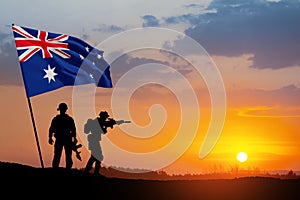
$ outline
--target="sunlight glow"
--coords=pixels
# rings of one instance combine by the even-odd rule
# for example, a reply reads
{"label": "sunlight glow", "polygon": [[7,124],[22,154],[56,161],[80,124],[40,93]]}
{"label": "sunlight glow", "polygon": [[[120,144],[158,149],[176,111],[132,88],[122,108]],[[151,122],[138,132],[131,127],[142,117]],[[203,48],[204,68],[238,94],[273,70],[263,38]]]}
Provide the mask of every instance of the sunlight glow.
{"label": "sunlight glow", "polygon": [[239,152],[237,155],[237,159],[239,162],[243,162],[247,161],[248,157],[248,155],[244,152]]}

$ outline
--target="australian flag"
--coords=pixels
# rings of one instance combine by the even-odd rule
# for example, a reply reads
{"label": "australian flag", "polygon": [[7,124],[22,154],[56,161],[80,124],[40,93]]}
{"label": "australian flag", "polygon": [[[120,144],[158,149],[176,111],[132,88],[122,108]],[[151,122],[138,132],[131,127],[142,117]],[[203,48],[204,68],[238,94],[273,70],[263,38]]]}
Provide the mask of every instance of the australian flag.
{"label": "australian flag", "polygon": [[103,51],[93,47],[86,42],[78,38],[64,34],[55,33],[13,25],[12,28],[24,82],[26,90],[27,98],[58,89],[65,86],[70,86],[88,84],[95,84],[97,87],[112,88],[112,83],[110,75],[110,66],[103,57]]}

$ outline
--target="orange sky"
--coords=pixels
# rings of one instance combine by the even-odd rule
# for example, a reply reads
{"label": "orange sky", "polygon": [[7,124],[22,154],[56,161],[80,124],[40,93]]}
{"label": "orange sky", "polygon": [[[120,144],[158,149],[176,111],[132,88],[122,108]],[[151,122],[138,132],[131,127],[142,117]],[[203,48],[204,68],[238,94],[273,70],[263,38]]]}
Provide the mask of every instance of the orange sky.
{"label": "orange sky", "polygon": [[[300,170],[300,155],[299,114],[299,107],[285,107],[281,105],[264,104],[255,102],[259,97],[252,96],[248,99],[231,89],[226,90],[227,100],[227,110],[225,123],[219,140],[208,156],[203,159],[199,159],[199,151],[209,124],[211,113],[208,93],[203,82],[194,82],[198,89],[197,97],[199,101],[200,117],[197,134],[188,149],[177,160],[163,168],[169,173],[199,173],[221,171],[230,171],[233,167],[238,166],[243,169],[277,170],[286,169]],[[117,127],[109,132],[106,137],[117,146],[128,151],[138,153],[145,153],[160,150],[173,139],[177,137],[181,113],[179,103],[174,94],[166,88],[155,85],[146,85],[141,87],[132,95],[129,105],[129,109],[131,113],[131,120],[138,125],[143,126],[151,122],[148,112],[151,105],[159,103],[164,107],[167,116],[165,124],[157,134],[151,137],[142,139],[127,135]],[[0,160],[22,163],[40,167],[39,159],[24,88],[13,86],[0,87],[2,96],[1,103],[1,118],[2,126]],[[68,113],[72,115],[72,87],[67,87],[31,98],[44,164],[47,168],[51,166],[53,147],[47,143],[48,126],[52,117],[57,113],[56,108],[59,102],[64,101],[70,105]],[[112,89],[98,88],[95,107],[96,114],[101,110],[112,112],[110,105]],[[74,158],[74,167],[81,168],[85,166],[88,156],[88,152],[84,146],[82,152],[83,161],[79,161]],[[236,154],[241,151],[246,152],[249,157],[245,163],[239,163],[236,159]],[[120,157],[116,163],[123,163],[125,167],[137,168],[134,163],[127,163],[126,158]],[[232,83],[223,70],[225,86]],[[85,136],[81,127],[78,127],[78,134],[83,141]],[[110,157],[110,149],[104,149],[105,159]],[[193,117],[195,108],[189,108],[189,114]],[[222,62],[216,59],[218,66],[222,66]],[[60,165],[64,165],[63,157]],[[189,128],[184,130],[189,134]],[[167,156],[172,156],[171,150]],[[163,159],[157,156],[157,160]],[[150,159],[144,162],[152,162]]]}
{"label": "orange sky", "polygon": [[[48,130],[51,120],[57,113],[56,108],[60,102],[66,102],[69,106],[68,113],[75,117],[79,139],[85,146],[81,149],[83,161],[74,159],[74,167],[83,169],[89,156],[86,146],[86,137],[83,133],[83,124],[88,117],[96,117],[101,110],[106,110],[113,116],[134,122],[116,127],[103,138],[102,144],[104,156],[103,165],[134,168],[146,167],[164,170],[169,173],[201,173],[229,171],[234,168],[268,170],[300,170],[300,109],[299,24],[300,3],[296,1],[227,1],[209,0],[192,3],[180,0],[172,1],[150,1],[141,3],[135,0],[121,1],[100,1],[92,0],[88,3],[82,1],[66,2],[52,0],[46,7],[44,2],[37,2],[29,7],[12,1],[4,0],[0,10],[1,21],[0,40],[0,93],[1,126],[0,137],[0,161],[14,162],[41,167],[24,87],[10,25],[14,23],[24,26],[71,35],[85,40],[93,46],[101,43],[107,59],[121,53],[120,57],[111,64],[111,71],[114,87],[109,89],[99,88],[94,90],[94,96],[89,96],[90,87],[79,87],[83,92],[76,96],[72,87],[66,87],[31,98],[41,151],[44,165],[50,168],[53,155],[53,146],[48,144]],[[206,157],[200,158],[199,153],[208,131],[216,128],[215,124],[210,127],[213,110],[226,109],[226,116],[217,115],[214,122],[222,124],[222,117],[226,117],[216,144]],[[137,35],[122,38],[118,33],[128,33],[134,30],[138,32],[150,27],[162,28],[166,34],[154,31],[149,34]],[[218,92],[226,94],[226,105],[220,109],[212,106],[212,97],[221,101],[223,96],[211,95]],[[248,160],[242,164],[237,161],[236,154],[241,151],[248,153]],[[151,79],[153,84],[142,84],[133,92],[134,84]],[[137,73],[124,81],[127,84],[118,85],[124,76],[130,74]],[[51,9],[56,11],[54,15],[43,15]],[[196,48],[190,44],[189,36],[197,44]],[[203,67],[201,73],[194,68],[195,65]],[[126,96],[131,95],[130,101],[125,102]],[[125,101],[113,104],[118,99]],[[137,70],[142,66],[148,70]],[[64,156],[60,164],[64,167]],[[128,110],[130,116],[123,115]],[[170,53],[162,50],[169,49]]]}

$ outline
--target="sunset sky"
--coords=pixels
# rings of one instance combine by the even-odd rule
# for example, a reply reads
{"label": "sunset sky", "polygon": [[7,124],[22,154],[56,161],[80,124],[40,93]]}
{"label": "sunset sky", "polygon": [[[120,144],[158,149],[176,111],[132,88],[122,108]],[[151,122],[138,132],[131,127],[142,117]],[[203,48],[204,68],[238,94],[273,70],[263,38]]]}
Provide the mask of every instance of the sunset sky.
{"label": "sunset sky", "polygon": [[[87,148],[86,136],[83,132],[83,124],[87,117],[96,117],[101,110],[107,110],[113,118],[131,120],[132,124],[123,124],[109,131],[103,139],[104,166],[112,166],[136,169],[163,170],[171,174],[222,172],[236,168],[266,171],[273,170],[300,170],[300,0],[268,0],[232,1],[211,0],[195,1],[172,0],[150,1],[129,0],[43,1],[30,0],[16,1],[3,0],[0,9],[0,82],[1,99],[0,161],[14,162],[39,167],[41,166],[29,110],[21,71],[10,24],[40,29],[51,32],[72,35],[104,50],[104,57],[110,62],[113,88],[96,88],[92,85],[61,88],[57,90],[32,97],[31,102],[43,159],[44,167],[51,167],[53,147],[47,143],[50,121],[57,113],[56,108],[60,102],[66,102],[69,106],[68,113],[75,118],[79,140],[85,146],[81,149],[83,161],[74,159],[74,167],[81,168],[85,166],[89,156]],[[203,158],[199,155],[205,139],[211,144],[211,148]],[[240,163],[235,157],[240,151],[248,154],[248,160]],[[62,156],[61,166],[66,165]]]}

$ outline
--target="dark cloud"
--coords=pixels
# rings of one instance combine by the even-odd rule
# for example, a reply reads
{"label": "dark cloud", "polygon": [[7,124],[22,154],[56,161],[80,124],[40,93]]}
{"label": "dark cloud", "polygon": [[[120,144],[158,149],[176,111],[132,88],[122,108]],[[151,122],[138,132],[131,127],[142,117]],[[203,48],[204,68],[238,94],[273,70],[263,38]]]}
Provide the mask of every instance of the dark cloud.
{"label": "dark cloud", "polygon": [[210,13],[195,15],[187,15],[167,18],[164,22],[171,23],[176,23],[182,21],[188,21],[192,26],[184,31],[185,33],[200,43],[210,54],[230,56],[238,56],[247,53],[254,54],[252,67],[259,68],[269,68],[276,69],[300,64],[300,2],[295,0],[275,2],[270,2],[258,0],[242,1],[236,1],[230,0],[228,1],[214,0],[207,9],[210,10],[216,9],[215,13]]}
{"label": "dark cloud", "polygon": [[295,107],[300,106],[300,101],[299,103],[300,95],[300,88],[294,85],[288,85],[286,86],[278,89],[272,90],[257,90],[259,89],[251,90],[233,91],[228,93],[228,100],[229,106],[270,106]]}
{"label": "dark cloud", "polygon": [[12,34],[0,33],[0,62],[1,60],[0,67],[1,71],[0,72],[0,85],[9,85],[22,84],[21,70],[19,64],[18,58]]}
{"label": "dark cloud", "polygon": [[186,15],[176,16],[166,17],[164,20],[165,23],[168,24],[176,24],[182,22],[187,22],[191,23],[189,22],[194,19],[194,20],[199,22],[198,19],[195,18],[195,15],[189,14],[184,14]]}
{"label": "dark cloud", "polygon": [[[145,50],[138,50],[127,54],[123,54],[111,63],[110,62],[111,68],[111,73],[113,77],[112,77],[115,83],[123,74],[124,74],[130,70],[141,65],[148,64],[160,64],[174,68],[177,72],[181,73],[183,76],[187,76],[192,73],[194,72],[194,68],[190,65],[184,60],[180,57],[176,55],[172,54],[168,52],[162,51],[155,49],[147,49]],[[107,55],[106,57],[109,61],[115,55],[119,55],[120,53],[121,52],[117,52]],[[152,55],[159,55],[157,59]],[[137,54],[136,53],[140,55],[139,57],[135,56]],[[145,57],[140,56],[144,55]]]}
{"label": "dark cloud", "polygon": [[144,15],[142,18],[144,21],[142,26],[145,27],[156,27],[160,26],[159,21],[155,16],[151,15]]}
{"label": "dark cloud", "polygon": [[135,67],[145,64],[152,63],[162,64],[170,66],[169,65],[169,63],[159,60],[144,58],[133,57],[128,54],[125,54],[120,57],[116,59],[112,64],[111,62],[111,72],[113,76],[114,81],[117,81],[122,75]]}
{"label": "dark cloud", "polygon": [[100,24],[98,28],[94,28],[93,31],[104,32],[112,32],[116,33],[114,32],[119,32],[125,30],[125,29],[119,26],[113,25]]}

